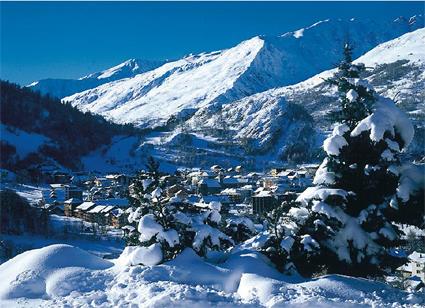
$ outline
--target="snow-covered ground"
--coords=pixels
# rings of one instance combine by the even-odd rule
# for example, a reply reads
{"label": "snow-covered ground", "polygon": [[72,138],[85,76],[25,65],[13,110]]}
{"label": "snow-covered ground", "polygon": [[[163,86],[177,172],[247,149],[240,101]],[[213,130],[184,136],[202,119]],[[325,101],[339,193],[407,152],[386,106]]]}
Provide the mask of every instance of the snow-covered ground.
{"label": "snow-covered ground", "polygon": [[51,236],[47,237],[42,235],[31,235],[27,234],[21,235],[12,235],[2,234],[1,239],[5,241],[13,243],[15,250],[19,252],[29,251],[28,250],[41,248],[55,244],[68,244],[83,249],[91,254],[100,257],[111,258],[121,254],[125,243],[120,239],[107,238],[107,237],[92,239],[88,236],[81,236],[81,237],[70,235],[65,238],[63,236]]}
{"label": "snow-covered ground", "polygon": [[0,188],[3,189],[9,189],[14,191],[19,195],[25,199],[31,204],[34,205],[38,205],[42,198],[42,192],[50,189],[47,184],[42,186],[36,186],[28,184],[10,183],[0,183]]}
{"label": "snow-covered ground", "polygon": [[249,250],[236,250],[225,257],[223,262],[216,264],[208,262],[198,256],[190,248],[184,251],[175,259],[158,266],[144,266],[140,265],[129,267],[122,264],[119,260],[104,260],[92,255],[81,249],[67,245],[54,245],[26,252],[0,265],[0,306],[5,307],[32,307],[36,306],[53,307],[138,307],[164,307],[168,306],[183,307],[191,306],[196,307],[221,306],[228,307],[242,306],[307,307],[421,307],[425,302],[424,295],[407,293],[380,283],[367,280],[336,275],[329,275],[314,279],[306,279],[296,276],[285,276],[274,269],[263,255]]}
{"label": "snow-covered ground", "polygon": [[0,132],[1,140],[15,146],[17,154],[21,158],[25,158],[28,154],[37,152],[41,146],[50,142],[50,139],[45,136],[35,133],[29,133],[22,130],[16,128],[12,128],[3,124],[0,124]]}

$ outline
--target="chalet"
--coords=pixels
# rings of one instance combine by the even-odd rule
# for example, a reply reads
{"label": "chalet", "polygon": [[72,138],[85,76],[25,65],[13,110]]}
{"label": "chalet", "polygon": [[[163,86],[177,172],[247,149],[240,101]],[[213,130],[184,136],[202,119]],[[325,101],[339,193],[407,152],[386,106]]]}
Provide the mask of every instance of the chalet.
{"label": "chalet", "polygon": [[196,195],[192,194],[194,195],[190,195],[186,198],[186,202],[190,204],[194,204],[200,202],[201,198],[200,196]]}
{"label": "chalet", "polygon": [[89,210],[95,207],[95,203],[93,202],[87,201],[85,202],[84,202],[78,206],[76,208],[74,212],[75,217],[85,220],[88,220],[89,218],[88,214],[87,213]]}
{"label": "chalet", "polygon": [[404,285],[405,289],[409,292],[415,292],[423,290],[425,288],[425,284],[423,280],[417,276],[411,276],[404,281]]}
{"label": "chalet", "polygon": [[270,175],[274,177],[278,175],[280,173],[286,170],[288,168],[284,167],[274,167],[276,168],[272,168],[270,172]]}
{"label": "chalet", "polygon": [[82,199],[83,193],[81,189],[75,186],[71,186],[66,184],[50,184],[50,191],[43,191],[42,204],[58,204],[63,205],[65,201],[71,198]]}
{"label": "chalet", "polygon": [[135,232],[136,230],[136,228],[130,225],[126,225],[121,228],[123,230],[124,234],[125,235],[127,236]]}
{"label": "chalet", "polygon": [[185,191],[187,190],[180,190],[175,193],[175,197],[177,197],[181,199],[182,200],[183,200],[187,199],[188,195],[189,194]]}
{"label": "chalet", "polygon": [[93,201],[106,198],[107,197],[106,194],[107,194],[106,189],[103,189],[97,186],[93,186],[89,191],[88,198],[88,200]]}
{"label": "chalet", "polygon": [[319,167],[319,164],[303,164],[298,167],[302,170],[305,170],[308,174],[310,177],[314,177],[314,176],[316,172]]}
{"label": "chalet", "polygon": [[95,203],[97,205],[101,205],[110,206],[127,209],[126,208],[130,207],[129,200],[126,198],[106,198],[108,199],[104,199],[96,200]]}
{"label": "chalet", "polygon": [[42,193],[42,200],[41,204],[44,205],[50,204],[51,205],[55,204],[56,205],[63,205],[65,200],[69,199],[68,196],[66,189],[66,185],[62,184],[51,184],[51,189],[49,190],[43,190]]}
{"label": "chalet", "polygon": [[210,170],[216,173],[218,173],[222,171],[224,169],[218,165],[214,165],[210,167]]}
{"label": "chalet", "polygon": [[206,195],[201,197],[200,202],[203,203],[208,204],[212,202],[217,202],[221,204],[222,206],[222,211],[226,213],[227,212],[229,211],[230,205],[232,202],[230,198],[228,196],[224,195]]}
{"label": "chalet", "polygon": [[94,180],[94,182],[95,186],[100,187],[109,187],[114,185],[114,183],[112,179],[104,177],[96,177]]}
{"label": "chalet", "polygon": [[201,180],[206,179],[213,179],[217,176],[214,172],[208,171],[193,171],[187,175],[187,179],[190,180],[191,184],[194,185],[198,185]]}
{"label": "chalet", "polygon": [[259,174],[255,172],[250,172],[252,173],[248,173],[246,176],[246,178],[251,179],[251,181],[255,181],[259,179],[260,178],[260,174]]}
{"label": "chalet", "polygon": [[221,180],[221,183],[224,188],[235,188],[244,186],[248,184],[249,180],[246,178],[227,176]]}
{"label": "chalet", "polygon": [[108,215],[107,217],[106,215],[116,208],[113,206],[111,206],[97,205],[87,211],[87,215],[88,219],[86,219],[87,221],[92,222],[98,223],[100,225],[104,225],[109,223]]}
{"label": "chalet", "polygon": [[277,177],[266,177],[261,180],[262,184],[262,187],[269,190],[276,186],[279,180]]}
{"label": "chalet", "polygon": [[172,197],[175,196],[176,193],[180,191],[185,191],[185,189],[182,185],[178,184],[176,184],[171,186],[166,189],[166,193],[168,197]]}
{"label": "chalet", "polygon": [[262,214],[271,210],[277,205],[277,200],[273,194],[272,191],[266,190],[261,190],[256,193],[252,198],[253,214]]}
{"label": "chalet", "polygon": [[104,177],[108,180],[110,180],[112,185],[121,186],[128,186],[130,183],[131,179],[132,178],[128,176],[123,174],[109,174],[111,175],[107,175]]}
{"label": "chalet", "polygon": [[160,177],[159,182],[167,186],[172,186],[177,184],[181,182],[181,178],[179,176],[173,175],[167,175]]}
{"label": "chalet", "polygon": [[176,195],[168,199],[168,202],[171,204],[180,205],[185,203],[184,200],[185,199],[178,196],[177,197],[177,193]]}
{"label": "chalet", "polygon": [[249,202],[251,199],[253,191],[253,186],[251,185],[246,185],[238,189],[238,193],[239,192],[241,196],[241,200],[244,202],[250,203]]}
{"label": "chalet", "polygon": [[65,216],[71,217],[74,216],[74,212],[77,207],[82,203],[81,199],[75,198],[70,198],[64,202],[64,212]]}
{"label": "chalet", "polygon": [[220,195],[226,196],[230,199],[231,203],[235,204],[237,203],[241,203],[242,201],[241,193],[237,189],[233,188],[229,188],[222,190],[220,193]]}
{"label": "chalet", "polygon": [[199,181],[197,187],[198,185],[198,192],[203,195],[207,195],[220,193],[222,187],[218,181],[214,179],[207,178]]}
{"label": "chalet", "polygon": [[414,252],[408,256],[408,263],[398,268],[397,271],[402,274],[403,277],[407,278],[415,276],[419,277],[419,279],[423,282],[425,282],[425,253],[421,253],[414,251],[416,252]]}
{"label": "chalet", "polygon": [[206,195],[201,197],[200,201],[206,203],[214,202],[218,202],[222,204],[222,205],[226,205],[231,203],[231,200],[227,197],[229,196],[221,195]]}

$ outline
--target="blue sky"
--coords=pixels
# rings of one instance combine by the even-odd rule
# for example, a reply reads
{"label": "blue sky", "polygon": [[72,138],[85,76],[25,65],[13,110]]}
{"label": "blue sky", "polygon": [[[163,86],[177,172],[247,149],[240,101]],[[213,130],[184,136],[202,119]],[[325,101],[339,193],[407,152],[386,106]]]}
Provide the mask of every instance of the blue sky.
{"label": "blue sky", "polygon": [[424,2],[144,2],[0,2],[1,16],[1,55],[0,78],[23,84],[44,78],[75,78],[110,67],[130,58],[159,59],[174,59],[190,53],[216,50],[233,46],[243,40],[260,34],[275,35],[307,26],[319,20],[330,18],[394,18],[401,15],[408,16],[424,12]]}

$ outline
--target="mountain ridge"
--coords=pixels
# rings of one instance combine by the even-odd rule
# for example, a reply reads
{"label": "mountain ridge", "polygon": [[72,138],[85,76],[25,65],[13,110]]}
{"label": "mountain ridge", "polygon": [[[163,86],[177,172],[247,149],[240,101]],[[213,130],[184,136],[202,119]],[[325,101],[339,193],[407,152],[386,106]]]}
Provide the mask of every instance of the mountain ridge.
{"label": "mountain ridge", "polygon": [[90,74],[77,79],[54,79],[50,78],[39,80],[26,86],[34,91],[38,91],[42,94],[48,94],[53,97],[57,98],[61,98],[96,87],[102,84],[113,81],[134,76],[140,73],[146,72],[164,64],[168,60],[160,61],[156,61],[136,59],[130,59],[115,66],[102,71]]}
{"label": "mountain ridge", "polygon": [[131,123],[141,127],[155,127],[165,125],[172,117],[180,118],[196,111],[197,109],[216,104],[224,104],[269,89],[298,83],[327,69],[331,68],[339,61],[341,47],[348,37],[356,47],[354,56],[358,57],[379,44],[399,36],[422,25],[423,20],[412,23],[407,20],[401,20],[386,22],[365,22],[354,19],[348,20],[339,19],[319,22],[309,27],[277,36],[256,36],[229,49],[191,56],[175,61],[169,62],[153,70],[125,79],[114,81],[64,98],[63,101],[68,101],[82,110],[90,110],[118,123]]}

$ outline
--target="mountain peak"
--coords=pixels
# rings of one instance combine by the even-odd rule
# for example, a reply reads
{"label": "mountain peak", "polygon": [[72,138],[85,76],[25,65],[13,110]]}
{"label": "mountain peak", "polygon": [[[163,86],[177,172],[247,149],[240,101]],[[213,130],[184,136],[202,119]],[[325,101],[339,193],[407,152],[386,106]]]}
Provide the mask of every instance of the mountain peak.
{"label": "mountain peak", "polygon": [[[77,81],[88,83],[79,92],[76,86],[64,99],[81,109],[98,113],[117,123],[132,123],[144,127],[163,125],[171,118],[186,116],[203,107],[226,104],[250,95],[270,89],[298,83],[334,66],[340,59],[343,44],[349,39],[355,47],[354,57],[358,57],[380,44],[417,28],[420,24],[421,19],[415,16],[415,22],[404,19],[382,21],[355,19],[328,19],[317,22],[307,27],[278,36],[256,36],[228,49],[206,53],[190,54],[176,61],[151,61],[131,59],[104,71],[87,76]],[[35,87],[41,87],[39,82]]]}
{"label": "mountain peak", "polygon": [[144,60],[133,58],[126,61],[106,70],[96,73],[91,74],[80,78],[80,80],[87,79],[114,79],[109,81],[111,81],[134,76],[134,75],[146,72],[156,68],[164,64],[167,61],[162,61]]}

